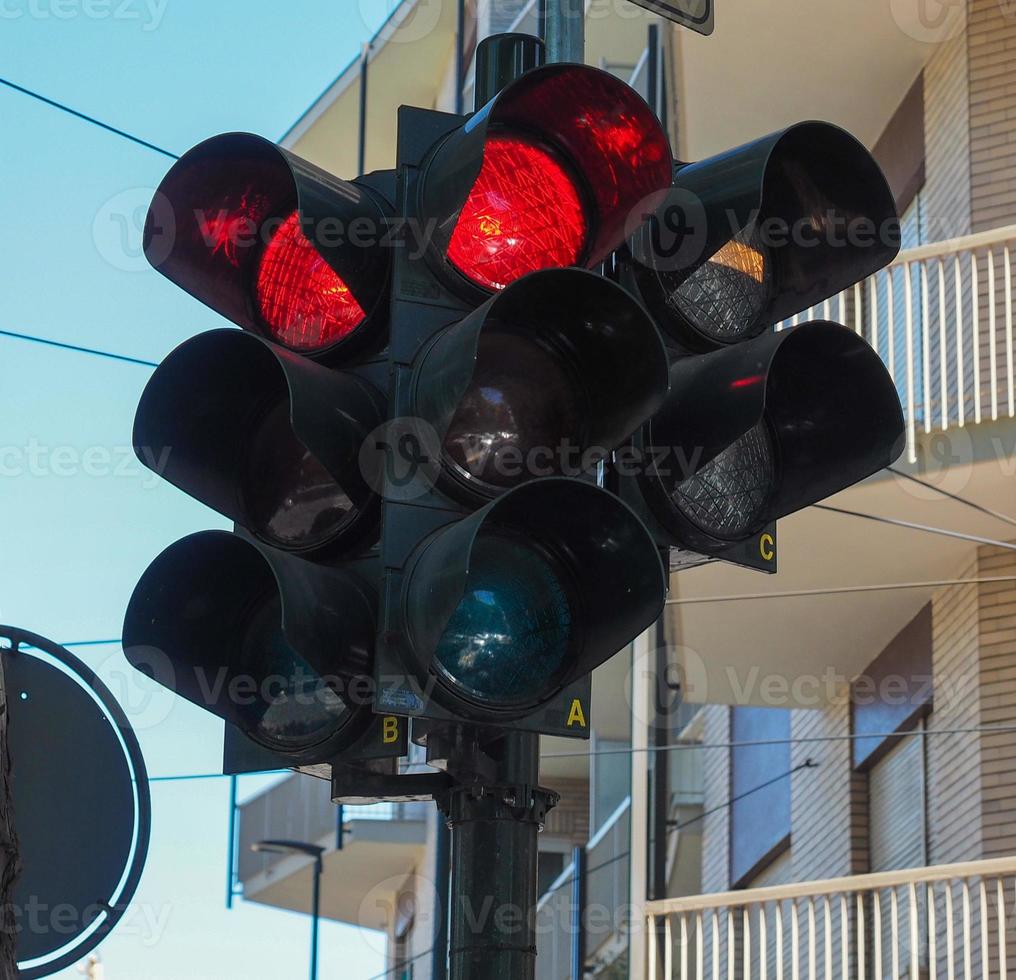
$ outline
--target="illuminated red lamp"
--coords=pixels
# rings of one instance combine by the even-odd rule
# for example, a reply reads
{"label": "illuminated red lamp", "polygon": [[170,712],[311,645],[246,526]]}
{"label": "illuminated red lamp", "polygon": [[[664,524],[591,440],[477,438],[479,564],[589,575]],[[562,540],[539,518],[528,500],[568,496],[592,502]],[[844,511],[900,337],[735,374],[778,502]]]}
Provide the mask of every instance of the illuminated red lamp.
{"label": "illuminated red lamp", "polygon": [[588,220],[574,180],[555,153],[522,136],[494,134],[486,145],[482,168],[461,211],[448,247],[447,258],[465,276],[488,289],[499,290],[532,271],[577,265],[587,242]]}
{"label": "illuminated red lamp", "polygon": [[271,339],[296,351],[312,351],[328,348],[348,336],[362,324],[367,315],[345,282],[325,261],[304,235],[298,212],[293,211],[266,244],[259,261],[256,282],[256,299],[259,312]]}

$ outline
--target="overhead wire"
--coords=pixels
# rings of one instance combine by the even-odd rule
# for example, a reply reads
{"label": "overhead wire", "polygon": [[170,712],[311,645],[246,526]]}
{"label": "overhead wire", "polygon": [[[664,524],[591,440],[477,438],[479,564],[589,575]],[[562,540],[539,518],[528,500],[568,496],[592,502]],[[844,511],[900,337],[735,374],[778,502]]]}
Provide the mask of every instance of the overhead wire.
{"label": "overhead wire", "polygon": [[0,330],[0,336],[44,345],[73,352],[95,356],[152,368],[158,368],[158,363],[117,353],[75,345],[33,335],[4,330]]}
{"label": "overhead wire", "polygon": [[745,601],[788,598],[802,598],[822,596],[899,590],[956,587],[971,585],[1016,582],[1016,576],[991,576],[987,577],[882,583],[876,584],[780,591],[759,593],[679,597],[665,600],[667,605],[682,605],[737,601]]}
{"label": "overhead wire", "polygon": [[879,515],[868,514],[864,512],[822,504],[813,504],[814,509],[851,516],[875,522],[909,529],[916,530],[1007,550],[1016,551],[1016,543],[1006,542],[999,540],[938,527]]}
{"label": "overhead wire", "polygon": [[1016,519],[957,494],[891,466],[885,468],[886,470],[896,476],[931,490],[946,498],[951,499],[979,512],[1003,522],[1016,528]]}
{"label": "overhead wire", "polygon": [[131,142],[175,160],[180,159],[178,155],[159,146],[136,136],[124,130],[120,129],[33,90],[5,78],[0,77],[0,84],[70,115]]}
{"label": "overhead wire", "polygon": [[672,751],[685,750],[726,749],[763,746],[817,744],[868,739],[899,739],[917,736],[925,737],[950,735],[1003,734],[1016,733],[1016,725],[986,725],[960,728],[926,729],[914,729],[907,731],[890,731],[795,737],[776,739],[729,741],[710,743],[686,740],[658,746],[635,747],[629,746],[607,749],[597,749],[586,751],[541,753],[541,759],[577,758],[607,756],[663,753]]}

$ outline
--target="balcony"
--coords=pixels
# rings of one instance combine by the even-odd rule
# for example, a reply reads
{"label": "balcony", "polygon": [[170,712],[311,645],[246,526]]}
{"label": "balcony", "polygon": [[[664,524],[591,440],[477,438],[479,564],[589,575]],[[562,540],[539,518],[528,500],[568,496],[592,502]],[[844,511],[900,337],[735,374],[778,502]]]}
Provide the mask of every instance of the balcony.
{"label": "balcony", "polygon": [[[237,868],[245,900],[310,914],[312,861],[304,856],[251,852],[251,845],[258,840],[272,838],[294,839],[325,846],[321,912],[325,917],[374,929],[386,929],[385,910],[394,907],[398,885],[423,858],[426,838],[428,804],[383,804],[345,809],[344,847],[337,849],[337,807],[331,802],[329,782],[294,774],[240,807]],[[388,884],[390,894],[382,894]]]}
{"label": "balcony", "polygon": [[839,978],[944,978],[1004,977],[1016,967],[1016,937],[1011,920],[1016,906],[1016,857],[914,869],[651,902],[646,907],[649,980],[700,980],[738,977],[742,980]]}
{"label": "balcony", "polygon": [[917,464],[920,436],[1016,416],[1016,380],[1014,376],[1012,255],[1016,244],[1016,224],[902,251],[892,266],[780,326],[793,326],[814,318],[831,319],[851,327],[878,351],[896,383],[906,415],[909,461]]}

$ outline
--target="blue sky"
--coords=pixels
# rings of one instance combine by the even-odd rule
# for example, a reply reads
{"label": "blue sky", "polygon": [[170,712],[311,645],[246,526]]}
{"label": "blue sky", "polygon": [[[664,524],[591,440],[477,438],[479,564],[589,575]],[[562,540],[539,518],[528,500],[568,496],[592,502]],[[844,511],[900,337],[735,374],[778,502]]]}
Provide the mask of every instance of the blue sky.
{"label": "blue sky", "polygon": [[[249,130],[277,140],[354,55],[393,0],[110,0],[4,0],[0,5],[0,75],[177,153],[218,131]],[[224,526],[223,520],[141,469],[129,453],[133,411],[150,369],[0,337],[0,454],[0,620],[65,642],[119,637],[125,604],[142,570],[165,546],[195,529]],[[224,322],[146,267],[138,255],[138,219],[170,160],[0,86],[0,215],[0,328],[158,361],[183,339]],[[206,780],[155,784],[152,851],[136,901],[160,922],[158,928],[121,928],[101,946],[107,979],[301,977],[307,974],[308,919],[240,902],[231,913],[224,908],[228,780]],[[151,775],[215,772],[221,761],[220,727],[206,714],[146,689],[113,645],[76,651],[114,687],[134,720]],[[369,977],[383,967],[376,945],[353,928],[328,923],[322,932],[322,976]],[[264,777],[249,777],[240,784],[244,796],[264,785]]]}

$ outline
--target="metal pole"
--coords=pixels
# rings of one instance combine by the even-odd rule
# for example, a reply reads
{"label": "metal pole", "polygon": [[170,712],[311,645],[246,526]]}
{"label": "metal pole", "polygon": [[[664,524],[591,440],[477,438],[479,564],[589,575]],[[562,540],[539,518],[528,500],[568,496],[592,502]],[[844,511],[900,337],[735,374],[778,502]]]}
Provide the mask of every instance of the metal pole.
{"label": "metal pole", "polygon": [[544,44],[538,37],[522,34],[497,34],[484,39],[477,47],[475,61],[475,109],[479,110],[501,91],[528,71],[545,63]]}
{"label": "metal pole", "polygon": [[583,63],[585,50],[585,0],[546,0],[546,38],[548,63]]}
{"label": "metal pole", "polygon": [[659,26],[651,23],[648,28],[647,86],[647,96],[646,101],[658,118],[662,115],[662,108],[660,94]]}
{"label": "metal pole", "polygon": [[319,853],[315,860],[313,878],[312,917],[311,957],[310,968],[310,980],[317,980],[318,974],[318,955],[320,904],[320,887],[323,864],[322,858]]}
{"label": "metal pole", "polygon": [[537,836],[549,809],[557,802],[557,795],[537,786],[539,771],[539,736],[529,732],[510,732],[484,750],[496,761],[496,775],[490,783],[457,785],[443,795],[439,803],[451,826],[451,926],[449,962],[451,980],[534,980],[536,963],[535,907],[537,900]]}
{"label": "metal pole", "polygon": [[670,813],[669,756],[664,750],[670,741],[672,721],[671,717],[673,694],[668,685],[669,661],[662,620],[653,629],[655,648],[655,680],[653,730],[652,744],[658,751],[653,755],[652,822],[652,870],[651,893],[653,898],[659,900],[667,897],[667,849]]}
{"label": "metal pole", "polygon": [[442,814],[439,811],[436,836],[435,857],[435,888],[437,896],[437,906],[434,917],[434,931],[432,945],[432,963],[431,974],[432,980],[448,980],[449,883],[451,862],[450,831]]}
{"label": "metal pole", "polygon": [[365,172],[366,164],[367,103],[370,42],[365,42],[362,47],[360,63],[359,122],[358,149],[358,174],[362,176]]}
{"label": "metal pole", "polygon": [[584,980],[585,974],[586,946],[586,935],[585,912],[587,900],[586,893],[587,854],[584,846],[580,845],[573,848],[572,915],[572,947],[571,980]]}
{"label": "metal pole", "polygon": [[229,828],[228,837],[228,859],[226,905],[227,910],[232,909],[235,892],[234,874],[236,866],[236,834],[237,812],[237,776],[233,774],[230,778]]}
{"label": "metal pole", "polygon": [[465,68],[465,0],[458,0],[457,15],[455,70],[456,74],[455,93],[455,113],[461,115],[464,109],[464,98],[463,91]]}
{"label": "metal pole", "polygon": [[[670,742],[672,721],[673,693],[668,684],[669,659],[663,620],[656,622],[652,632],[655,649],[655,689],[654,693],[652,745],[659,750],[653,754],[651,798],[652,802],[650,844],[651,875],[650,892],[653,899],[659,900],[668,897],[667,853],[668,848],[671,790],[669,776],[670,754],[663,751]],[[666,932],[662,916],[657,918],[656,936],[648,935],[647,940],[658,945],[657,961],[662,963],[666,946]]]}

